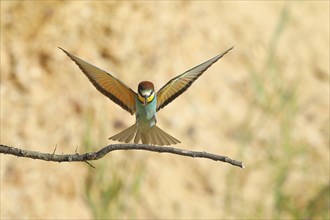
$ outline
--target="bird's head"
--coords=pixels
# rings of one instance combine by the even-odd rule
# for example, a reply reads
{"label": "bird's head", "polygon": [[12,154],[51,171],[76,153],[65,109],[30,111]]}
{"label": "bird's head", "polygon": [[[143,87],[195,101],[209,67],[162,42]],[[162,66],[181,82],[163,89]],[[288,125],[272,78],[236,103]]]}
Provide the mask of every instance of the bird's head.
{"label": "bird's head", "polygon": [[149,103],[152,102],[155,96],[154,89],[154,84],[148,81],[143,81],[139,83],[138,88],[138,98],[141,103],[145,106]]}

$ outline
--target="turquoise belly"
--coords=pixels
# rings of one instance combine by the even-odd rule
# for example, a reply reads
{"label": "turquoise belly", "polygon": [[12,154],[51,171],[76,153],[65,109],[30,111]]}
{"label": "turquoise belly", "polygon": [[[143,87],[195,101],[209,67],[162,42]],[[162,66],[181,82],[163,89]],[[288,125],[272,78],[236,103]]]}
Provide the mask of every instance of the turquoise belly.
{"label": "turquoise belly", "polygon": [[157,102],[156,95],[152,102],[148,104],[145,107],[136,97],[136,121],[140,124],[148,125],[150,127],[154,126],[156,123],[156,118],[155,120]]}

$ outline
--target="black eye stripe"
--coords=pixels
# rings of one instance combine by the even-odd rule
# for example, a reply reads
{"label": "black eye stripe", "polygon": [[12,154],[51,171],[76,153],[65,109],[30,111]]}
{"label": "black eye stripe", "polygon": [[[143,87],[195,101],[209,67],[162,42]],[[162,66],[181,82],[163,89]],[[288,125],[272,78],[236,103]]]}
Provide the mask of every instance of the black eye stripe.
{"label": "black eye stripe", "polygon": [[153,91],[149,91],[151,92],[149,93],[148,97],[152,95]]}

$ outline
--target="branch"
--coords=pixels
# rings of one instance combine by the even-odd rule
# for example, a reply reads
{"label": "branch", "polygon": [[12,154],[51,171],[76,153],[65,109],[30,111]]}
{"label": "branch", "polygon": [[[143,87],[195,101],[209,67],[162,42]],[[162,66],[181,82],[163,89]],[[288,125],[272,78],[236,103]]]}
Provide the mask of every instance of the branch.
{"label": "branch", "polygon": [[83,154],[77,154],[79,153],[71,154],[55,154],[55,149],[53,153],[42,153],[35,151],[25,150],[0,144],[0,153],[14,155],[18,157],[24,157],[48,161],[59,162],[86,162],[92,160],[97,160],[103,157],[107,154],[112,151],[119,150],[143,150],[156,152],[161,153],[168,153],[175,154],[183,156],[192,157],[196,157],[205,158],[217,161],[225,162],[238,167],[245,168],[242,162],[234,160],[228,157],[209,153],[205,152],[185,150],[171,147],[167,147],[141,144],[112,144],[107,146],[96,152],[91,152]]}

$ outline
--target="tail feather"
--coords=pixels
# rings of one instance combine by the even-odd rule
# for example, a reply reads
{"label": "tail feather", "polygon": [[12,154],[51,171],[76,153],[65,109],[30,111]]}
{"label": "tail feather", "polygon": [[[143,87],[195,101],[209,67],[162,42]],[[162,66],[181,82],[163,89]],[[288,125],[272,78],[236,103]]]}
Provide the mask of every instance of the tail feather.
{"label": "tail feather", "polygon": [[134,143],[139,143],[140,141],[144,144],[163,145],[168,145],[180,143],[180,141],[165,132],[161,129],[155,125],[149,129],[145,130],[143,130],[139,129],[136,123],[135,124],[131,126],[123,131],[109,138],[109,139],[121,142],[129,143],[130,142],[134,139]]}
{"label": "tail feather", "polygon": [[139,143],[139,142],[141,139],[141,133],[139,129],[138,128],[135,135],[134,142],[135,144]]}
{"label": "tail feather", "polygon": [[133,138],[137,130],[137,126],[135,124],[131,126],[125,130],[109,138],[109,139],[116,140],[120,142],[122,142],[129,143]]}
{"label": "tail feather", "polygon": [[121,139],[118,140],[121,141],[122,141],[127,143],[131,141],[133,138],[136,132],[136,127],[131,126],[129,130],[127,132],[127,136],[125,136],[125,133],[123,134]]}
{"label": "tail feather", "polygon": [[154,126],[154,129],[158,130],[154,133],[158,134],[158,136],[160,136],[164,143],[167,143],[164,145],[177,144],[175,143],[180,143],[180,141],[168,134],[158,127],[156,126]]}
{"label": "tail feather", "polygon": [[158,143],[157,140],[156,134],[154,133],[150,133],[150,139],[152,143]]}
{"label": "tail feather", "polygon": [[[157,135],[159,142],[160,142],[164,145],[170,145],[170,142],[168,142],[166,136],[164,135],[162,130],[160,129],[158,130],[155,132],[153,132]],[[154,128],[155,130],[158,128]]]}
{"label": "tail feather", "polygon": [[141,133],[139,129],[138,128],[134,139],[134,143],[139,143],[139,142],[141,139]]}

